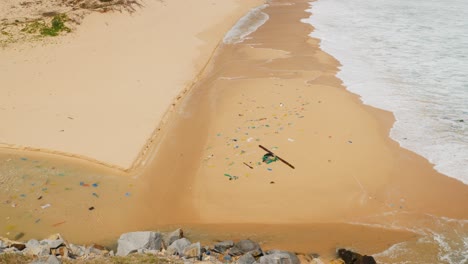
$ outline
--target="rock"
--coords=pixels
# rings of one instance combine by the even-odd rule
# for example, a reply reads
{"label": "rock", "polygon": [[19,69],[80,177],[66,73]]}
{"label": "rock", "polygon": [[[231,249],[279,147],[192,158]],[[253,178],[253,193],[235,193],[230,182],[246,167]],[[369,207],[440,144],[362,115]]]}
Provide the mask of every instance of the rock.
{"label": "rock", "polygon": [[183,238],[183,230],[179,228],[179,229],[176,230],[172,232],[163,234],[163,239],[165,247],[166,248],[170,246],[173,242],[179,239]]}
{"label": "rock", "polygon": [[280,255],[287,254],[289,257],[290,263],[293,264],[300,264],[300,260],[299,259],[296,255],[296,254],[291,252],[279,250],[270,250],[266,252],[266,255]]}
{"label": "rock", "polygon": [[40,245],[39,241],[34,239],[29,240],[26,244],[26,248],[31,248],[36,247]]}
{"label": "rock", "polygon": [[[109,252],[105,247],[100,245],[94,244],[85,249],[85,255],[102,256],[108,256]],[[141,249],[139,249],[134,252],[136,252]]]}
{"label": "rock", "polygon": [[25,249],[26,247],[26,245],[22,243],[14,243],[10,245],[11,248],[15,248],[19,251],[21,251]]}
{"label": "rock", "polygon": [[230,241],[225,241],[219,242],[214,245],[214,251],[218,252],[219,253],[223,253],[228,249],[232,248],[234,246],[234,242],[229,240]]}
{"label": "rock", "polygon": [[118,247],[116,255],[119,256],[125,256],[131,253],[135,252],[139,249],[150,249],[161,250],[162,246],[162,235],[158,232],[151,232],[136,232],[126,233],[121,235],[118,241]]}
{"label": "rock", "polygon": [[69,251],[67,247],[63,246],[60,247],[55,249],[51,249],[51,255],[57,256],[61,256],[65,258],[68,258],[69,256]]}
{"label": "rock", "polygon": [[237,260],[237,264],[252,264],[256,261],[254,257],[250,253],[246,253]]}
{"label": "rock", "polygon": [[31,263],[32,264],[60,264],[62,263],[56,256],[50,255],[48,257],[44,257],[40,258],[37,260]]}
{"label": "rock", "polygon": [[257,252],[253,255],[256,256],[261,255],[262,251],[258,243],[255,242],[250,240],[242,240],[238,242],[230,249],[229,254],[233,256],[239,256],[252,251]]}
{"label": "rock", "polygon": [[48,245],[46,243],[45,245],[41,244],[40,243],[40,242],[34,239],[30,239],[26,244],[26,248],[22,251],[25,255],[42,256],[48,256],[50,253],[50,249]]}
{"label": "rock", "polygon": [[329,264],[345,264],[345,262],[341,259],[337,259],[330,261]]}
{"label": "rock", "polygon": [[60,234],[55,234],[46,239],[41,241],[40,244],[46,244],[48,245],[50,249],[54,249],[59,247],[65,244],[65,240],[62,238]]}
{"label": "rock", "polygon": [[201,246],[199,242],[197,242],[186,247],[183,251],[183,256],[187,258],[193,258],[200,259],[201,255]]}
{"label": "rock", "polygon": [[73,256],[77,257],[81,257],[85,255],[86,249],[84,246],[74,245],[75,244],[70,244],[70,252]]}
{"label": "rock", "polygon": [[185,248],[191,245],[191,243],[188,239],[184,238],[182,238],[175,241],[168,247],[167,252],[169,255],[173,255],[176,254],[180,256],[182,256]]}
{"label": "rock", "polygon": [[46,263],[49,264],[60,264],[62,263],[56,256],[52,255],[50,255],[47,260]]}
{"label": "rock", "polygon": [[376,263],[375,259],[371,256],[365,256],[367,255],[362,256],[361,254],[344,249],[339,249],[338,252],[338,257],[342,259],[345,263],[346,264],[376,264]]}
{"label": "rock", "polygon": [[260,264],[275,264],[279,263],[284,264],[300,264],[300,262],[298,258],[294,253],[286,251],[276,250],[271,250],[266,252],[266,255],[262,256],[259,260]]}

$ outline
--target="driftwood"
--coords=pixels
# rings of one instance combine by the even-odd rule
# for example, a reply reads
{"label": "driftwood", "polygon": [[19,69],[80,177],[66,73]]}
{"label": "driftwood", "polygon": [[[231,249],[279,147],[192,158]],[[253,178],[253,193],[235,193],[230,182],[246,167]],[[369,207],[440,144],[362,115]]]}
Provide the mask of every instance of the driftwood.
{"label": "driftwood", "polygon": [[295,169],[295,167],[291,164],[285,160],[278,156],[268,149],[261,145],[259,145],[259,147],[266,151],[270,154],[279,159],[279,160],[293,169]]}

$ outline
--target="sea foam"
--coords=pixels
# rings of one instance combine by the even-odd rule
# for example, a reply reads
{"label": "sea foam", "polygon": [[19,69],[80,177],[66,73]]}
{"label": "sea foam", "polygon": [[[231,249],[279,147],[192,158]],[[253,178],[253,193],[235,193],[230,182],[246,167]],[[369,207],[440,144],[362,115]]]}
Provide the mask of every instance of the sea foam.
{"label": "sea foam", "polygon": [[314,25],[315,31],[310,35],[321,39],[321,48],[339,60],[342,65],[338,76],[350,91],[359,94],[364,103],[393,112],[397,120],[389,135],[401,145],[425,157],[441,172],[468,184],[468,20],[465,15],[468,8],[468,1],[461,0],[437,1],[415,0],[411,1],[401,0],[388,1],[384,0],[319,0],[313,3],[310,12],[314,14],[305,21]]}
{"label": "sea foam", "polygon": [[253,9],[243,17],[228,31],[223,40],[224,44],[234,44],[242,42],[247,36],[254,32],[269,19],[269,15],[261,11],[269,6],[266,4]]}

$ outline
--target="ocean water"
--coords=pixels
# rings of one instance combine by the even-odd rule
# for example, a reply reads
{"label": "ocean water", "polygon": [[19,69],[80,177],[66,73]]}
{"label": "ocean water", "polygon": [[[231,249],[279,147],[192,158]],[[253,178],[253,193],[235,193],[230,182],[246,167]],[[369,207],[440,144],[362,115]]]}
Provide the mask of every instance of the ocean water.
{"label": "ocean water", "polygon": [[342,65],[338,75],[349,90],[360,95],[364,103],[393,112],[397,120],[389,135],[403,146],[423,156],[433,163],[438,171],[468,184],[468,0],[444,0],[440,1],[416,0],[319,0],[311,3],[311,17],[305,21],[312,24],[316,30],[310,36],[321,39],[321,48],[339,60]]}

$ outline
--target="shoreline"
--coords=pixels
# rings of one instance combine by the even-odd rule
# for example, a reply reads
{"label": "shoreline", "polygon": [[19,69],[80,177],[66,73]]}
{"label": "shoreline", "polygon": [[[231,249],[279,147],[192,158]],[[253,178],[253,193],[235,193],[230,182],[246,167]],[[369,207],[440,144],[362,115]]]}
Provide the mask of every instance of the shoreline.
{"label": "shoreline", "polygon": [[[319,40],[308,37],[304,26],[291,33],[290,42],[274,41],[275,30],[282,31],[282,21],[278,20],[275,6],[282,4],[274,2],[267,9],[274,21],[269,21],[242,43],[233,46],[222,45],[212,61],[208,61],[194,85],[167,114],[170,122],[164,123],[162,131],[155,136],[154,143],[147,155],[149,161],[135,176],[139,183],[133,202],[140,203],[136,209],[127,208],[126,214],[136,214],[141,220],[137,223],[131,222],[130,216],[122,216],[125,223],[111,231],[116,233],[123,229],[138,229],[169,224],[206,225],[219,225],[220,230],[238,222],[250,223],[233,232],[258,232],[258,225],[288,224],[297,227],[307,222],[312,226],[328,221],[332,225],[344,225],[348,222],[385,226],[388,222],[387,213],[403,229],[422,222],[420,214],[432,213],[467,220],[467,212],[462,206],[446,208],[467,196],[467,186],[435,171],[426,159],[401,147],[387,135],[394,121],[392,113],[363,104],[357,95],[345,89],[336,77],[338,61],[319,49],[306,50],[318,44]],[[291,161],[297,168],[294,172],[274,162],[271,171],[267,171],[263,164],[255,167],[254,173],[242,163],[244,155],[255,164],[263,154],[255,145],[262,144],[274,145],[281,144],[275,152]],[[313,113],[321,111],[332,117],[342,103],[346,105],[340,127],[327,127],[330,122]],[[269,131],[263,122],[275,119],[272,115],[261,121],[244,121],[264,119],[267,114],[274,114],[282,124],[276,131],[281,134],[281,127],[289,134],[279,139],[274,131]],[[410,241],[416,244],[413,234],[397,235],[395,229],[381,240],[394,243]],[[262,139],[259,144],[255,139],[243,154],[232,150],[236,142],[248,143],[250,136]],[[359,156],[363,150],[371,153],[365,157],[374,162],[360,164],[358,160],[347,161],[342,154]],[[330,161],[343,169],[354,168],[356,172],[338,171],[331,175],[324,169]],[[371,239],[358,247],[362,252],[375,245],[374,232],[364,227]],[[358,109],[356,116],[367,116],[367,121],[346,120],[346,113]],[[386,152],[384,163],[375,162],[373,153]],[[229,174],[240,175],[238,180],[229,181],[223,175],[226,169]],[[361,232],[353,231],[345,237],[351,243]],[[290,23],[294,13],[300,13],[299,8],[283,18],[286,23]],[[351,174],[354,178],[329,180],[335,176]],[[267,135],[255,134],[255,129],[259,123]],[[356,153],[345,148],[363,143]],[[403,206],[404,211],[415,215],[398,218]],[[428,190],[415,190],[414,186],[419,186],[424,181]],[[299,127],[296,131],[288,130],[287,122]],[[278,240],[291,229],[285,228],[279,232]],[[250,135],[237,135],[234,127],[243,127],[239,131]],[[281,119],[283,114],[298,117],[292,122],[285,116]],[[314,241],[316,247],[329,238],[325,235],[322,241]],[[286,93],[282,87],[291,87],[296,90]],[[365,150],[375,143],[381,148]],[[103,236],[104,230],[100,230],[92,236]],[[307,1],[295,1],[296,5],[305,5]],[[112,217],[100,216],[106,221],[113,221]],[[230,157],[229,163],[217,157]],[[348,126],[353,129],[341,134]],[[297,110],[305,106],[312,110]],[[428,178],[413,175],[428,174]],[[448,201],[436,201],[442,196]],[[148,201],[163,201],[159,205]],[[366,127],[363,131],[357,129],[362,125]],[[303,159],[306,152],[311,159]],[[326,146],[320,146],[322,141],[327,141]],[[318,126],[310,128],[309,122]],[[328,142],[336,138],[339,142]],[[297,204],[297,200],[308,206]],[[254,206],[250,201],[259,202]],[[442,185],[444,190],[436,190]],[[314,151],[308,152],[310,146]]]}

